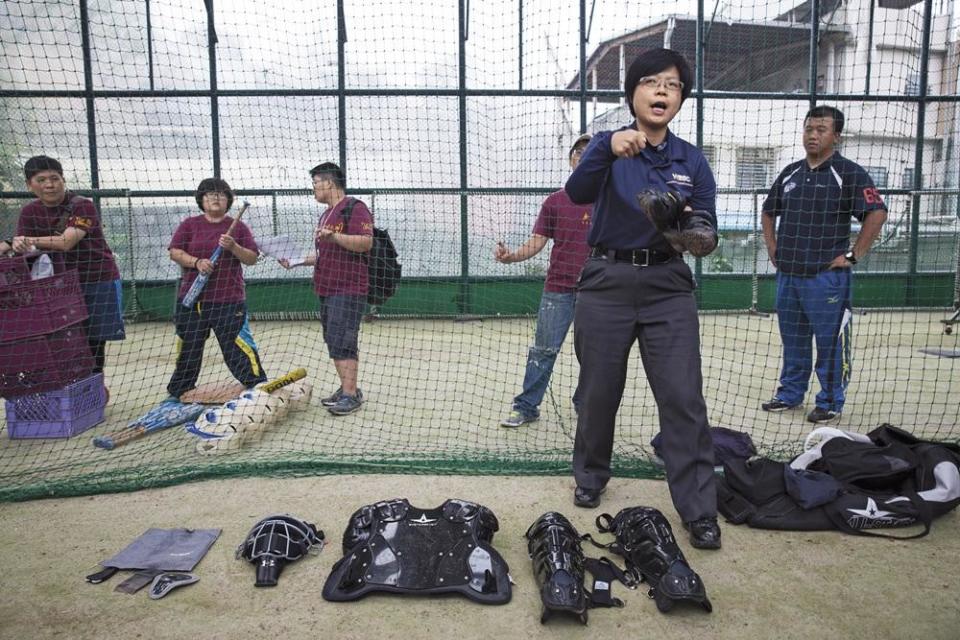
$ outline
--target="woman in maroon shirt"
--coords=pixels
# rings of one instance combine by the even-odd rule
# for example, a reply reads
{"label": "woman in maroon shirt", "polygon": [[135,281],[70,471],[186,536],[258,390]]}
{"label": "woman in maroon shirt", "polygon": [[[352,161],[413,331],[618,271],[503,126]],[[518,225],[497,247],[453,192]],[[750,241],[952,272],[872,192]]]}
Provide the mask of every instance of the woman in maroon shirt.
{"label": "woman in maroon shirt", "polygon": [[[241,221],[233,228],[232,236],[226,234],[234,219],[227,215],[235,196],[225,180],[207,177],[198,186],[195,197],[202,214],[187,218],[178,226],[168,247],[170,258],[184,270],[177,298],[175,321],[178,344],[176,368],[167,387],[169,394],[178,398],[185,392],[195,387],[201,368],[205,341],[212,330],[216,337],[228,368],[237,380],[248,388],[267,380],[249,327],[242,267],[255,264],[259,255],[259,250],[248,227]],[[188,308],[180,303],[199,273],[210,275],[207,284],[197,301]],[[215,266],[208,259],[219,245],[224,251]]]}

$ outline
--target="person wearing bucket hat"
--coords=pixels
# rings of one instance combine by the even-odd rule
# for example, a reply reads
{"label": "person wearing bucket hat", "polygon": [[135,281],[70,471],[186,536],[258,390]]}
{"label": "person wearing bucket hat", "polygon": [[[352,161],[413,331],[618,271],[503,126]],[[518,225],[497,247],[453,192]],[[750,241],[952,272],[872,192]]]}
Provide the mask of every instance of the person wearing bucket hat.
{"label": "person wearing bucket hat", "polygon": [[619,130],[596,133],[565,187],[573,202],[593,205],[594,217],[588,238],[592,250],[579,279],[575,317],[575,347],[580,366],[579,389],[582,399],[574,445],[575,505],[590,508],[598,506],[609,477],[616,419],[623,395],[632,346],[638,343],[647,380],[657,404],[667,480],[673,501],[695,548],[720,548],[713,453],[703,389],[694,275],[681,256],[684,250],[699,258],[716,248],[716,183],[702,151],[671,133],[669,125],[692,90],[693,73],[683,56],[669,49],[653,49],[640,53],[627,70],[624,89],[626,101],[634,121]]}
{"label": "person wearing bucket hat", "polygon": [[[514,398],[511,412],[499,423],[505,427],[517,427],[538,420],[539,408],[547,389],[558,353],[564,341],[574,315],[576,281],[589,252],[587,238],[591,217],[591,207],[574,204],[563,189],[549,195],[543,203],[529,239],[515,251],[511,251],[503,242],[498,242],[493,257],[499,262],[506,264],[524,261],[538,254],[551,238],[554,242],[538,313],[534,344],[529,349],[521,393]],[[590,134],[582,134],[573,142],[567,156],[571,168],[575,168],[592,137]],[[575,408],[579,407],[579,397],[576,391],[572,400]]]}

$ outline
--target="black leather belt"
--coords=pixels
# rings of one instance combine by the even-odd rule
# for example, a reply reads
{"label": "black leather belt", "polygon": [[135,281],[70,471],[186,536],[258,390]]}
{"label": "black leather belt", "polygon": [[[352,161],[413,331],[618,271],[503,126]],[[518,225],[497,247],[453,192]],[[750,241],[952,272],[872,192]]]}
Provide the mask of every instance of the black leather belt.
{"label": "black leather belt", "polygon": [[678,254],[648,249],[609,249],[598,246],[591,249],[591,257],[603,257],[610,261],[631,263],[635,266],[645,267],[647,266],[666,263],[676,258]]}

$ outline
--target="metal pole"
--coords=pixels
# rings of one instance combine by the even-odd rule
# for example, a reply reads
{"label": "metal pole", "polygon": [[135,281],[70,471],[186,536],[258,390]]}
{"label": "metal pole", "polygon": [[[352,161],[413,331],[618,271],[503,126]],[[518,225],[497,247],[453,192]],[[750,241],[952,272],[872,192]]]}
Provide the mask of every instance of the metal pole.
{"label": "metal pole", "polygon": [[136,284],[138,277],[136,266],[135,253],[133,212],[131,192],[128,188],[125,192],[127,204],[126,219],[127,245],[129,260],[129,266],[130,276],[128,280],[130,287],[133,303],[130,307],[130,312],[129,317],[136,318],[139,314],[141,310],[137,293]]}
{"label": "metal pole", "polygon": [[278,226],[278,211],[277,192],[273,191],[271,194],[271,205],[272,227],[272,231],[273,235],[279,235]]}
{"label": "metal pole", "polygon": [[518,0],[518,49],[519,53],[518,58],[518,89],[523,90],[523,20],[524,16],[523,7],[523,0]]}
{"label": "metal pole", "polygon": [[911,220],[906,297],[907,306],[914,306],[917,302],[917,294],[916,285],[918,266],[919,232],[921,196],[918,192],[923,187],[923,148],[925,132],[925,111],[928,95],[928,79],[929,55],[932,15],[932,0],[925,0],[924,7],[922,42],[921,49],[919,99],[917,107],[916,141],[914,165]]}
{"label": "metal pole", "polygon": [[221,174],[220,153],[219,118],[218,92],[216,58],[216,48],[217,38],[214,19],[214,0],[205,0],[207,11],[208,45],[210,97],[211,109],[211,126],[212,148],[213,176],[219,178]]}
{"label": "metal pole", "polygon": [[580,132],[585,132],[587,127],[587,108],[586,85],[586,41],[587,37],[586,32],[586,0],[580,0],[579,31],[579,72],[580,94],[579,98],[580,104]]}
{"label": "metal pole", "polygon": [[469,213],[469,203],[466,191],[468,189],[467,118],[466,73],[466,40],[468,25],[467,0],[460,0],[458,16],[459,26],[458,51],[458,98],[459,118],[460,192],[461,285],[457,305],[457,314],[464,315],[470,313],[471,308],[469,290],[469,237],[468,233]]}
{"label": "metal pole", "polygon": [[152,38],[152,32],[151,15],[150,0],[145,0],[146,24],[147,53],[148,59],[148,74],[150,91],[155,89],[154,81],[153,57]]}
{"label": "metal pole", "polygon": [[820,0],[811,0],[811,11],[810,18],[811,20],[809,62],[809,72],[810,74],[808,86],[810,108],[815,107],[817,100],[816,96],[817,90],[818,64],[819,22],[819,4]]}
{"label": "metal pole", "polygon": [[[704,57],[704,0],[698,0],[697,11],[695,56],[696,74],[696,145],[698,149],[703,149],[704,125],[703,111],[705,106],[703,94],[704,75],[703,71]],[[694,263],[694,273],[698,280],[702,279],[703,265],[702,258],[696,257]],[[695,295],[698,303],[702,297],[701,288],[697,287]]]}
{"label": "metal pole", "polygon": [[[92,64],[88,4],[87,0],[80,0],[79,4],[81,27],[81,39],[84,75],[85,99],[90,169],[90,184],[92,189],[99,189],[99,176],[95,108],[93,89]],[[99,204],[99,198],[95,198],[95,201]]]}
{"label": "metal pole", "polygon": [[337,58],[338,66],[338,87],[337,91],[338,107],[339,145],[338,154],[339,165],[345,173],[347,169],[347,147],[346,134],[347,130],[346,107],[346,96],[345,91],[346,87],[345,72],[345,44],[347,40],[347,36],[345,19],[344,0],[337,0],[338,37]]}
{"label": "metal pole", "polygon": [[865,92],[868,96],[870,93],[870,84],[872,72],[872,56],[874,29],[875,9],[875,0],[869,0],[870,4],[869,11],[868,40],[867,45],[867,56],[866,69]]}

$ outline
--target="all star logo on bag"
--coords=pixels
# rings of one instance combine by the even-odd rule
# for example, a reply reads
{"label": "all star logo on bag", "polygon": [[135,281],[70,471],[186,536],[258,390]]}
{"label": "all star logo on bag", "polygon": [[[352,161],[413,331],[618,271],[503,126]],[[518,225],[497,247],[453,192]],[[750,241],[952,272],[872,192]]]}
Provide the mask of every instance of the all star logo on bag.
{"label": "all star logo on bag", "polygon": [[[867,497],[865,508],[861,509],[848,507],[845,511],[850,514],[847,518],[847,522],[853,529],[862,529],[907,526],[914,523],[917,519],[910,517],[898,516],[896,512],[880,509],[873,498]],[[897,497],[888,502],[910,502],[907,498]]]}

